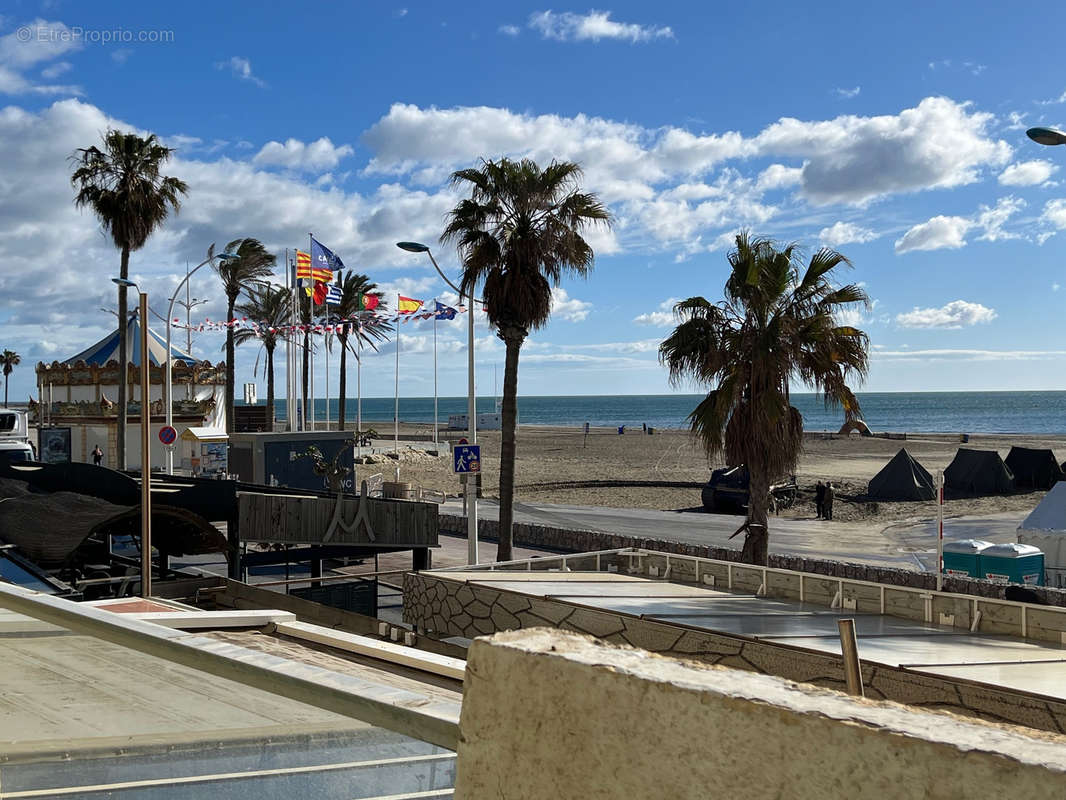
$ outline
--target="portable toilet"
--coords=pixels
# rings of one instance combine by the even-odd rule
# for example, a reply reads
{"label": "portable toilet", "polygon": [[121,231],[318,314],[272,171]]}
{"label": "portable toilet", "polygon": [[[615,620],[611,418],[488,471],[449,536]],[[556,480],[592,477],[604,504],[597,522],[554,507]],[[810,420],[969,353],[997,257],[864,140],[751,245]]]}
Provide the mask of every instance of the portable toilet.
{"label": "portable toilet", "polygon": [[1032,545],[1013,543],[1005,543],[991,546],[983,550],[978,557],[982,578],[999,583],[1018,583],[1036,585],[1044,585],[1044,553]]}
{"label": "portable toilet", "polygon": [[943,574],[951,576],[980,578],[981,574],[979,566],[979,555],[992,546],[992,543],[982,540],[974,539],[946,542],[943,547]]}

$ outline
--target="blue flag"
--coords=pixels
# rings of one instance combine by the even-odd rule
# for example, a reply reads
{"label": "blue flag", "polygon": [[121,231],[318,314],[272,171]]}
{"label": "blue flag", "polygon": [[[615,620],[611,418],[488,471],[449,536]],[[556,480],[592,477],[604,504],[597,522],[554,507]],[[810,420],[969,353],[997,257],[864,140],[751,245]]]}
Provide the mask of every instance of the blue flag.
{"label": "blue flag", "polygon": [[457,310],[455,308],[446,306],[435,300],[435,318],[438,320],[453,320],[457,314]]}
{"label": "blue flag", "polygon": [[344,265],[339,256],[313,238],[311,240],[311,262],[312,270],[328,270],[335,272],[344,269]]}
{"label": "blue flag", "polygon": [[338,305],[342,303],[342,295],[341,288],[336,285],[330,284],[327,289],[327,293],[325,299],[325,303],[328,305]]}

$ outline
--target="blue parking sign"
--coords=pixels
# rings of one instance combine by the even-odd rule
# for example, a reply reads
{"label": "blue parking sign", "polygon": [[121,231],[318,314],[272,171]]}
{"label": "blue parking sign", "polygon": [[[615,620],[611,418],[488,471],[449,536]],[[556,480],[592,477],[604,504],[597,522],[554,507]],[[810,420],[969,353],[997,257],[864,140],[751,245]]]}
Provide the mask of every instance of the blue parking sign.
{"label": "blue parking sign", "polygon": [[481,471],[480,445],[456,445],[453,450],[453,472],[460,474],[477,473]]}

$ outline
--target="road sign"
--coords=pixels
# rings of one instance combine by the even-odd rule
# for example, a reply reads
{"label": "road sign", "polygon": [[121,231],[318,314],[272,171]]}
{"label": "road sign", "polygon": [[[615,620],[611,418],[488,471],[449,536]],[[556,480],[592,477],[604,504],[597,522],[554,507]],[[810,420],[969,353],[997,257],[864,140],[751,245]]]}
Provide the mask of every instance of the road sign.
{"label": "road sign", "polygon": [[477,473],[481,472],[480,445],[457,445],[453,450],[453,471],[458,474]]}
{"label": "road sign", "polygon": [[468,440],[464,437],[458,440],[457,444],[461,445],[465,445],[468,444]]}
{"label": "road sign", "polygon": [[172,426],[166,425],[159,430],[158,437],[161,443],[165,445],[172,445],[175,441],[177,437],[176,429]]}

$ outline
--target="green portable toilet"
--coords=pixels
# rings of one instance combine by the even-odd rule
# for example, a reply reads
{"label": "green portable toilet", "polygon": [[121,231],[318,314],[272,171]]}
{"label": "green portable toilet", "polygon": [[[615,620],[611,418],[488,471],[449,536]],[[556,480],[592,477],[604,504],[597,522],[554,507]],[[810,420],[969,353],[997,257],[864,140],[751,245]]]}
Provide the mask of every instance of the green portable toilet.
{"label": "green portable toilet", "polygon": [[957,577],[970,577],[977,578],[981,577],[979,562],[979,557],[982,552],[993,546],[990,542],[974,539],[946,542],[943,548],[943,571],[945,575]]}
{"label": "green portable toilet", "polygon": [[1044,585],[1044,555],[1042,551],[1031,545],[1012,543],[992,545],[984,550],[978,555],[981,577],[999,583],[1013,583],[1037,585]]}

